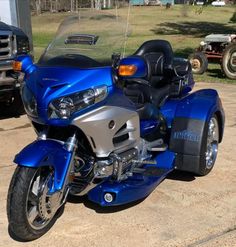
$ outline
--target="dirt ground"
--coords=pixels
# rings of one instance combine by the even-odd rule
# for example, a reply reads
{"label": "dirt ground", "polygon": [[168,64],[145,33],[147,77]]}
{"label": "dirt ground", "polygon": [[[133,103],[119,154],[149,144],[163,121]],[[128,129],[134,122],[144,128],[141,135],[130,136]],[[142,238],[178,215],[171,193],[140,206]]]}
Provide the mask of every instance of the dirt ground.
{"label": "dirt ground", "polygon": [[216,88],[220,93],[226,113],[226,125],[223,143],[220,145],[218,159],[212,172],[207,177],[195,177],[189,174],[177,173],[172,174],[159,185],[151,195],[141,202],[123,207],[104,209],[88,201],[84,198],[67,203],[63,214],[57,221],[53,228],[45,235],[36,241],[28,243],[21,243],[14,240],[9,236],[6,212],[6,200],[9,183],[15,167],[12,161],[15,154],[34,139],[35,135],[26,117],[4,119],[0,120],[0,222],[0,246],[43,246],[49,246],[112,247],[145,246],[149,247],[180,246],[186,246],[193,247],[197,246],[230,247],[236,246],[236,159],[235,155],[236,151],[236,86],[232,85],[199,83],[195,88]]}

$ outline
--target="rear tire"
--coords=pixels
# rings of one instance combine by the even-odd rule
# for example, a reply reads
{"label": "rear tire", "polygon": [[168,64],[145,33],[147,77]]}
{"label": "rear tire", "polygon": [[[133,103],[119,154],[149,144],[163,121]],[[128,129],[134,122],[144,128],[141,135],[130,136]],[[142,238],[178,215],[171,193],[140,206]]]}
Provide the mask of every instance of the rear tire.
{"label": "rear tire", "polygon": [[200,161],[199,168],[196,174],[203,176],[207,175],[213,168],[216,160],[218,151],[219,135],[219,124],[218,119],[216,115],[213,115],[210,119],[210,120],[206,125],[204,130],[204,134],[200,157]]}
{"label": "rear tire", "polygon": [[223,54],[223,57],[221,66],[223,71],[227,78],[235,80],[236,78],[236,43],[234,42],[227,46]]}
{"label": "rear tire", "polygon": [[[9,224],[9,229],[13,236],[21,241],[30,241],[38,238],[47,232],[57,220],[54,213],[51,218],[47,219],[47,220],[38,213],[44,210],[46,216],[47,212],[45,209],[47,209],[46,204],[44,207],[42,198],[44,193],[48,188],[47,186],[45,190],[46,183],[50,180],[48,180],[50,171],[49,168],[39,168],[17,167],[12,178],[9,189],[8,193],[7,204],[7,212]],[[39,176],[41,176],[39,181],[35,188],[35,184]],[[38,194],[31,193],[34,192],[36,187],[37,187]],[[35,217],[34,221],[31,222],[31,218]],[[46,176],[44,178],[40,175],[43,174]],[[41,210],[38,209],[41,205]]]}
{"label": "rear tire", "polygon": [[207,70],[208,66],[208,61],[204,53],[200,52],[196,52],[192,54],[191,53],[189,57],[188,58],[190,63],[192,67],[192,72],[195,74],[202,74]]}

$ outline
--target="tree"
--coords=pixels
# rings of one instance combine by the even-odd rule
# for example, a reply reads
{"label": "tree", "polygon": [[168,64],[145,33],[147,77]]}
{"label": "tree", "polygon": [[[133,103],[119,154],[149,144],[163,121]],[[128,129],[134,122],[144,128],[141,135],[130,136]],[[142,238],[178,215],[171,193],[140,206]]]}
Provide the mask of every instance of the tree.
{"label": "tree", "polygon": [[230,22],[236,23],[236,10],[230,20]]}
{"label": "tree", "polygon": [[41,14],[42,5],[41,4],[41,0],[35,0],[36,14],[39,15]]}

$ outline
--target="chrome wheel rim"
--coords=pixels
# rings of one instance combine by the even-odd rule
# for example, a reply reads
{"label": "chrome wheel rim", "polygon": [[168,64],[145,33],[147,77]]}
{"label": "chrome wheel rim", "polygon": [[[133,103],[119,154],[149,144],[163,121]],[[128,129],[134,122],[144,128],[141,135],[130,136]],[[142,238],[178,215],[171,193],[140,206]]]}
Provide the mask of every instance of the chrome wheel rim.
{"label": "chrome wheel rim", "polygon": [[236,51],[234,51],[231,55],[229,61],[229,65],[232,72],[236,72]]}
{"label": "chrome wheel rim", "polygon": [[53,176],[53,172],[51,171],[46,171],[42,168],[39,168],[35,173],[30,183],[29,189],[27,194],[26,209],[26,213],[28,222],[31,227],[36,230],[40,230],[44,228],[50,223],[54,216],[56,212],[55,207],[55,203],[54,206],[51,202],[51,200],[52,196],[47,193],[51,190],[50,189],[52,184]]}
{"label": "chrome wheel rim", "polygon": [[207,169],[211,169],[213,166],[215,162],[217,156],[218,150],[219,131],[219,130],[217,118],[213,117],[210,120],[208,127],[207,147],[206,150],[206,167]]}

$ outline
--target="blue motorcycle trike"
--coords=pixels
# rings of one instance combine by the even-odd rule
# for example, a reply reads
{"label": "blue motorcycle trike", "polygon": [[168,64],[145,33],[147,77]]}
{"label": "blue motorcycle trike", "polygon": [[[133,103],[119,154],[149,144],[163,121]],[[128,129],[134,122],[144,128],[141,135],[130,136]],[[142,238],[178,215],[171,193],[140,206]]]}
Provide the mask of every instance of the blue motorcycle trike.
{"label": "blue motorcycle trike", "polygon": [[133,54],[123,56],[129,31],[119,17],[97,11],[90,13],[83,11],[79,15],[67,17],[60,26],[55,38],[49,45],[37,63],[34,64],[29,56],[19,56],[14,64],[15,70],[24,73],[24,83],[21,91],[25,110],[37,135],[37,139],[16,155],[14,161],[17,165],[9,189],[7,207],[10,230],[20,239],[28,241],[38,238],[48,231],[54,223],[58,213],[66,202],[68,195],[87,195],[88,199],[104,207],[125,204],[147,197],[167,175],[175,169],[189,172],[202,176],[207,175],[212,169],[216,160],[218,145],[222,140],[224,127],[224,113],[218,93],[211,88],[192,92],[194,82],[191,71],[191,66],[187,60],[174,57],[170,43],[164,40],[150,40],[143,43]]}

